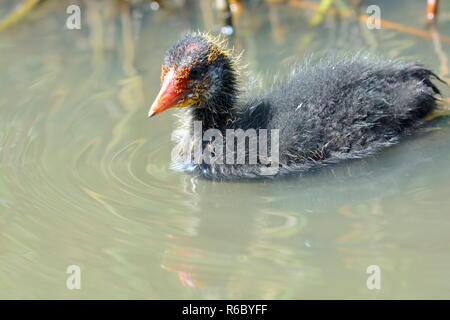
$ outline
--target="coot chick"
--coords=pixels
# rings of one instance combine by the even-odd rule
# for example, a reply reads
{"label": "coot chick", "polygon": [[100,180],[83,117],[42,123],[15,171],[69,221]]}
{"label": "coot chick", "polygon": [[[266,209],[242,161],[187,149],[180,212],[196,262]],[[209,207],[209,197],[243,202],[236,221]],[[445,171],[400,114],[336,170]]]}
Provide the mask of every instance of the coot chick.
{"label": "coot chick", "polygon": [[[420,64],[381,59],[362,55],[323,58],[315,63],[305,63],[294,68],[292,73],[286,80],[274,85],[267,93],[257,94],[250,89],[240,90],[238,65],[233,52],[226,49],[224,43],[207,34],[194,33],[187,35],[167,51],[162,68],[162,87],[149,111],[150,117],[172,107],[179,108],[180,125],[172,137],[178,143],[172,153],[172,167],[208,178],[222,180],[242,178],[270,178],[309,171],[313,169],[351,159],[355,159],[374,154],[380,149],[392,145],[422,124],[425,117],[436,107],[439,90],[431,81],[438,76]],[[242,133],[243,144],[227,145],[229,132],[234,133],[230,140]],[[252,136],[255,132],[260,135],[253,141]],[[253,156],[256,151],[258,156],[256,163]],[[218,131],[224,137],[217,137]]]}

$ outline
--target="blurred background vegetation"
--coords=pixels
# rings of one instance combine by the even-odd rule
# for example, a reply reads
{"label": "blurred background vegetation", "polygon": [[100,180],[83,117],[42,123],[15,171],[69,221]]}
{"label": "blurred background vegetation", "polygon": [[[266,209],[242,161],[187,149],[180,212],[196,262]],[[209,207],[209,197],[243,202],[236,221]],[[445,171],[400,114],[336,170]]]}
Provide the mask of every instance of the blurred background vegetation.
{"label": "blurred background vegetation", "polygon": [[[320,26],[335,30],[335,35],[327,35],[333,38],[333,46],[344,48],[354,41],[363,41],[358,46],[376,48],[381,40],[385,45],[391,41],[395,42],[391,56],[399,56],[401,51],[419,44],[413,39],[432,41],[439,63],[438,73],[445,80],[449,80],[449,64],[447,55],[442,45],[450,45],[450,36],[439,33],[439,25],[449,26],[450,14],[447,8],[439,10],[443,3],[438,0],[423,0],[422,13],[410,24],[386,18],[387,13],[382,11],[381,28],[410,37],[399,40],[383,34],[383,38],[377,38],[365,25],[374,21],[366,11],[367,7],[373,4],[382,4],[386,1],[344,0],[177,0],[98,0],[94,1],[84,0],[66,1],[44,0],[4,0],[0,6],[0,34],[15,28],[31,26],[38,21],[54,19],[58,15],[62,27],[66,17],[61,16],[61,11],[70,4],[78,4],[82,9],[83,26],[87,25],[95,62],[100,60],[104,51],[113,46],[122,46],[125,54],[123,64],[128,74],[135,74],[133,65],[136,43],[139,39],[140,31],[149,20],[155,20],[158,29],[166,15],[158,16],[158,12],[163,12],[169,16],[178,15],[185,25],[186,30],[197,29],[206,30],[232,38],[232,44],[239,49],[244,49],[251,41],[246,41],[254,36],[255,32],[264,28],[267,14],[270,25],[269,33],[274,44],[281,46],[292,40],[289,19],[283,15],[282,8],[301,13],[311,31],[302,36],[295,45],[300,52],[319,43],[323,43],[323,39],[316,39],[323,35],[314,30]],[[119,24],[122,29],[120,44],[115,41],[112,29]],[[407,1],[400,1],[392,6],[409,6]],[[261,7],[268,8],[265,12]],[[354,39],[357,32],[358,39]]]}

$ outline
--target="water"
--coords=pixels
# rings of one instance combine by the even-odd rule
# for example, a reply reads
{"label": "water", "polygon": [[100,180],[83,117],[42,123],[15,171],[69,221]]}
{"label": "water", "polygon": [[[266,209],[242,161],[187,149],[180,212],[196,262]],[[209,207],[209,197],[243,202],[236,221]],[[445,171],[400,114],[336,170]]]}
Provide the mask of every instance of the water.
{"label": "water", "polygon": [[[168,169],[172,144],[169,137],[175,123],[170,111],[148,121],[146,113],[159,88],[160,65],[165,50],[187,30],[211,28],[216,20],[198,9],[208,3],[204,1],[190,10],[172,9],[153,12],[146,5],[129,15],[126,6],[116,8],[113,2],[82,2],[83,29],[70,31],[64,28],[68,1],[46,1],[24,20],[0,35],[0,298],[192,298],[196,299],[225,298],[288,299],[323,298],[450,298],[450,145],[450,127],[448,118],[443,118],[427,129],[372,158],[345,164],[301,178],[267,183],[223,183],[203,181]],[[299,8],[265,4],[244,10],[239,19],[234,44],[238,50],[245,49],[244,63],[267,80],[275,73],[288,72],[291,64],[314,52],[337,49],[370,51],[386,56],[420,60],[438,73],[445,65],[445,55],[450,53],[449,2],[442,2],[439,32],[446,40],[441,45],[426,36],[417,36],[392,29],[370,30],[350,17],[328,16],[320,27],[313,28],[308,24],[314,13],[313,7]],[[379,1],[382,18],[423,30],[424,1]],[[368,290],[366,268],[377,264],[382,271],[381,290]],[[82,290],[67,290],[68,265],[80,265]],[[0,13],[4,17],[14,1],[10,1]]]}

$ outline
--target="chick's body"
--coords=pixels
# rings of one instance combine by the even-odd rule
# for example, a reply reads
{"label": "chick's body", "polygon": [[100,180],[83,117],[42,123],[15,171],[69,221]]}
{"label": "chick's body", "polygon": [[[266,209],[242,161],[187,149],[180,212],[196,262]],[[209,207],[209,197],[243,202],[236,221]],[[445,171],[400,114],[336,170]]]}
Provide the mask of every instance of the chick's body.
{"label": "chick's body", "polygon": [[[265,129],[278,131],[277,149],[279,157],[276,164],[278,169],[271,177],[303,172],[347,159],[354,159],[370,155],[382,148],[394,144],[403,136],[411,132],[423,123],[423,118],[435,108],[439,91],[432,81],[435,76],[432,72],[419,64],[380,59],[363,55],[348,57],[325,57],[315,63],[308,63],[295,67],[290,78],[275,85],[266,93],[255,96],[245,93],[248,99],[239,98],[238,75],[232,55],[221,49],[219,44],[202,35],[190,35],[183,39],[170,50],[166,59],[176,69],[179,60],[185,69],[188,60],[201,75],[196,72],[192,85],[197,98],[196,102],[181,112],[182,126],[177,137],[179,156],[174,159],[175,166],[205,177],[216,179],[261,178],[261,168],[268,164],[249,164],[192,162],[193,145],[200,142],[192,134],[195,121],[202,123],[202,132],[214,128],[225,134],[228,129],[256,130]],[[203,149],[213,146],[210,140],[200,141]],[[247,160],[250,153],[256,151],[248,147],[245,151]],[[227,150],[224,137],[222,153]],[[269,136],[269,149],[274,146]],[[234,149],[235,153],[242,152]]]}

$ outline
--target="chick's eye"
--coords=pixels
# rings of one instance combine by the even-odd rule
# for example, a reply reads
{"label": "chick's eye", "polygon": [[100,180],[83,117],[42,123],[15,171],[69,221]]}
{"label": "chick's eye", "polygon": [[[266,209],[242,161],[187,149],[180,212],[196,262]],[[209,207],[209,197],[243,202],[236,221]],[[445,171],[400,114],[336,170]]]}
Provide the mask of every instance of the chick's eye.
{"label": "chick's eye", "polygon": [[189,74],[190,78],[195,80],[200,78],[202,74],[202,70],[199,68],[198,67],[191,69],[191,70]]}

